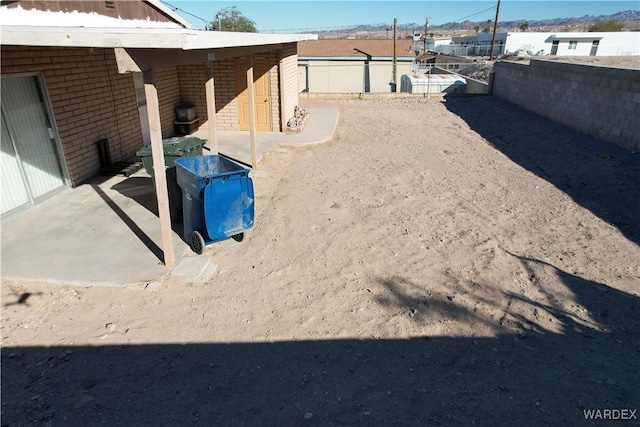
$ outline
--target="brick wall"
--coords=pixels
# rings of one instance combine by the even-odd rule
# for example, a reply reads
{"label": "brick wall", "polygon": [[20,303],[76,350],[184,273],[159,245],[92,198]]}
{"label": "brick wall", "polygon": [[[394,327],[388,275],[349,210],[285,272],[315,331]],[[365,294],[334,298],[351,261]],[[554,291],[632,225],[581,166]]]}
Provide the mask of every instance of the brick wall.
{"label": "brick wall", "polygon": [[231,130],[235,131],[239,130],[239,115],[237,98],[236,75],[235,60],[232,58],[213,62],[214,70],[214,78],[216,105],[216,112],[217,128],[223,130]]}
{"label": "brick wall", "polygon": [[270,51],[266,57],[269,65],[269,90],[270,104],[271,126],[272,131],[280,131],[280,94],[279,69],[280,51]]}
{"label": "brick wall", "polygon": [[[244,70],[236,70],[236,63],[234,58],[213,61],[213,66],[216,104],[217,124],[219,130],[239,131],[239,116],[237,99],[239,95],[236,80],[239,72],[244,77]],[[207,78],[207,70],[204,64],[177,67],[177,71],[179,99],[195,105],[201,126],[207,123],[205,82]],[[267,58],[269,66],[269,88],[271,119],[272,130],[277,131],[281,130],[280,103],[279,63],[281,56],[281,50],[274,50],[255,56],[258,57]],[[297,57],[293,57],[293,61],[288,65],[293,67],[293,79],[290,83],[294,85],[295,102],[294,107],[297,103]],[[295,56],[296,45],[292,43],[293,47],[289,47],[289,53],[292,48]],[[289,114],[293,115],[293,105]]]}
{"label": "brick wall", "polygon": [[284,124],[286,125],[287,121],[294,116],[294,108],[299,104],[298,93],[298,73],[297,68],[298,64],[297,47],[297,43],[292,43],[284,46],[282,53],[281,67],[283,74],[284,86],[282,90],[283,94],[283,98]]}
{"label": "brick wall", "polygon": [[605,141],[636,151],[640,151],[640,76],[638,70],[613,68],[591,65],[532,59],[530,65],[500,61],[494,65],[493,95],[501,97],[558,122]]}
{"label": "brick wall", "polygon": [[160,69],[156,71],[156,88],[158,95],[158,99],[160,116],[162,133],[162,138],[167,138],[174,135],[174,122],[176,118],[175,111],[176,106],[181,103],[181,94],[178,82],[179,73],[176,67]]}
{"label": "brick wall", "polygon": [[190,104],[195,105],[198,118],[200,119],[199,124],[207,123],[206,90],[205,91],[206,74],[205,63],[177,67],[178,73],[180,96],[183,101]]}
{"label": "brick wall", "polygon": [[133,154],[143,144],[132,76],[118,73],[113,49],[91,49],[1,46],[1,74],[5,76],[20,73],[41,73],[52,104],[53,119],[57,126],[72,185],[78,185],[97,173],[99,169],[99,160],[96,142],[101,139],[108,138],[111,160],[118,161]]}

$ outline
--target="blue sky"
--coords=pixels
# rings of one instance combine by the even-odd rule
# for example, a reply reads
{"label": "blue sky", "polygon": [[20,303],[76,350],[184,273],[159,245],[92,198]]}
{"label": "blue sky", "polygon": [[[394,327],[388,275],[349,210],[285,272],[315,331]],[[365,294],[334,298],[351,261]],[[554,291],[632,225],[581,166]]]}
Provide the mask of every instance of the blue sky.
{"label": "blue sky", "polygon": [[[210,22],[218,10],[234,5],[245,16],[256,22],[257,30],[265,32],[313,32],[331,28],[364,24],[392,24],[393,18],[397,18],[399,25],[414,23],[423,25],[428,16],[432,25],[436,25],[468,19],[472,21],[484,21],[494,18],[497,1],[470,0],[426,1],[333,1],[329,0],[319,1],[300,0],[296,1],[210,1],[166,0],[165,4],[176,7]],[[525,0],[501,0],[499,20],[503,21],[520,19],[527,20],[606,15],[626,10],[640,10],[640,1],[572,0],[567,1]],[[198,28],[204,29],[206,22],[180,11],[178,12]]]}

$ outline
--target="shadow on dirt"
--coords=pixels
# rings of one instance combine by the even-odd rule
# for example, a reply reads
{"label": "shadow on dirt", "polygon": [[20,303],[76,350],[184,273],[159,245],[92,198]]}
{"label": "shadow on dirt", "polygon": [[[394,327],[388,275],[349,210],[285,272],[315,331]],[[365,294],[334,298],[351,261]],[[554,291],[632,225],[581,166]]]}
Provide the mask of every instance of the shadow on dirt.
{"label": "shadow on dirt", "polygon": [[621,231],[630,241],[640,244],[640,153],[634,153],[617,146],[600,141],[528,111],[516,105],[492,96],[466,97],[447,96],[445,103],[448,110],[462,118],[469,126],[489,143],[519,165],[546,180],[568,195],[576,202]]}
{"label": "shadow on dirt", "polygon": [[[528,307],[556,317],[562,325],[562,333],[552,333],[526,317],[520,317],[518,331],[498,327],[496,337],[420,337],[408,339],[345,339],[275,342],[32,347],[4,348],[2,352],[2,425],[261,425],[471,425],[586,425],[584,411],[600,409],[638,409],[640,344],[639,298],[568,273],[542,261],[519,257],[530,269],[545,268],[555,272],[586,313],[577,315],[551,301],[536,302],[519,295],[504,295]],[[379,284],[394,292],[392,298],[378,303],[405,308],[420,306],[422,310],[439,310],[454,319],[460,316],[478,321],[490,321],[447,298],[426,297],[416,299],[400,292],[408,287],[405,278],[379,278]]]}

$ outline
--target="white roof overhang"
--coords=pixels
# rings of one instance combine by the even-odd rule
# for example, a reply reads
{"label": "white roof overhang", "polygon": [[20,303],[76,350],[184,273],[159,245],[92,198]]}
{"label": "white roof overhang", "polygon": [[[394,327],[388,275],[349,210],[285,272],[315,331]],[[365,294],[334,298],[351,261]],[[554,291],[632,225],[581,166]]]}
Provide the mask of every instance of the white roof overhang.
{"label": "white roof overhang", "polygon": [[293,43],[304,40],[316,40],[318,35],[310,34],[272,34],[225,32],[183,29],[125,28],[46,27],[20,26],[1,26],[0,31],[0,39],[3,45],[65,47],[90,48],[115,48],[120,73],[150,70],[156,68],[217,60],[267,51],[287,43]]}
{"label": "white roof overhang", "polygon": [[546,41],[561,40],[580,40],[584,39],[591,40],[601,40],[604,36],[600,34],[596,33],[557,33],[559,34],[554,34],[549,37]]}
{"label": "white roof overhang", "polygon": [[183,29],[129,28],[107,28],[8,26],[3,25],[0,29],[1,41],[3,45],[74,47],[117,48],[143,48],[193,50],[290,43],[305,40],[316,40],[318,35],[308,34],[273,34],[225,32]]}

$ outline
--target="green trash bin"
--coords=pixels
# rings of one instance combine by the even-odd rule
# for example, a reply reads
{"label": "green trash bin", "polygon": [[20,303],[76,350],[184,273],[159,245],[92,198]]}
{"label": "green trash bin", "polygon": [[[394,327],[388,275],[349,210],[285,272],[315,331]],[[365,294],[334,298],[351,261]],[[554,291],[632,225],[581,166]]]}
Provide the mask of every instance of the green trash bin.
{"label": "green trash bin", "polygon": [[[163,139],[163,149],[166,171],[167,187],[168,193],[170,214],[173,222],[182,222],[182,191],[177,182],[175,160],[179,158],[201,156],[203,147],[206,141],[196,137],[173,137],[168,139]],[[154,180],[154,190],[155,188],[155,179],[153,165],[152,151],[151,146],[143,146],[136,154],[141,159],[146,171]]]}

